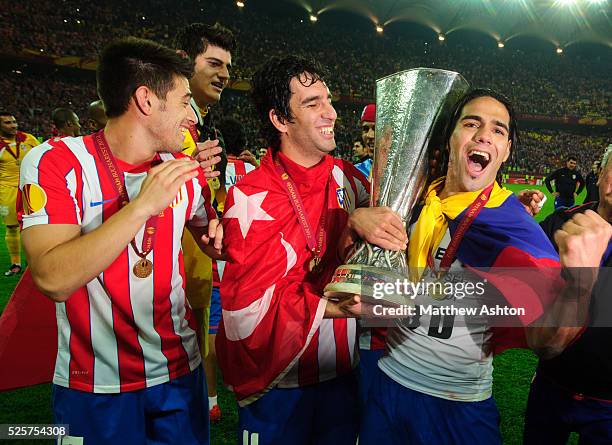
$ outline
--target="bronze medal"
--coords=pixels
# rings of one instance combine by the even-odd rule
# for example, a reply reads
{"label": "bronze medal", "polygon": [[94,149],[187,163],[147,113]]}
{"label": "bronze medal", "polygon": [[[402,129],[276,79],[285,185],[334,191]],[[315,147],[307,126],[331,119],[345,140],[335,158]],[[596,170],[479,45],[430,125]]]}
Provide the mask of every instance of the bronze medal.
{"label": "bronze medal", "polygon": [[133,272],[136,277],[141,278],[146,278],[151,275],[153,268],[153,263],[145,258],[141,258],[133,267]]}
{"label": "bronze medal", "polygon": [[315,256],[310,260],[309,265],[309,271],[314,273],[318,273],[318,268],[321,259],[317,256]]}

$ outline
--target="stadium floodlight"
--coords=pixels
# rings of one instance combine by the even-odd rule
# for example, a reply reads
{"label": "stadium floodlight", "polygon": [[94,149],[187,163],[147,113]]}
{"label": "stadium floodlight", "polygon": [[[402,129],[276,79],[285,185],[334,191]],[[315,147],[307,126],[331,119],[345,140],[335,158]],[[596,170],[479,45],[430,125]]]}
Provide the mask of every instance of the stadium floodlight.
{"label": "stadium floodlight", "polygon": [[236,6],[240,8],[243,8],[245,5],[243,1],[238,0],[236,3]]}
{"label": "stadium floodlight", "polygon": [[315,21],[316,23],[318,19],[317,16],[311,14],[310,17],[310,21],[314,23]]}
{"label": "stadium floodlight", "polygon": [[556,52],[557,54],[561,54],[563,53],[563,49],[559,47],[557,49],[556,47]]}
{"label": "stadium floodlight", "polygon": [[500,41],[499,43],[498,41],[498,45],[497,43],[498,48],[504,48],[505,44],[504,43]]}
{"label": "stadium floodlight", "polygon": [[444,41],[445,40],[445,36],[443,34],[439,34],[438,36],[438,40],[440,41]]}
{"label": "stadium floodlight", "polygon": [[556,3],[563,6],[569,6],[577,2],[575,1],[577,0],[556,0]]}
{"label": "stadium floodlight", "polygon": [[382,33],[384,29],[383,28],[382,26],[378,25],[376,26],[376,30],[378,33]]}

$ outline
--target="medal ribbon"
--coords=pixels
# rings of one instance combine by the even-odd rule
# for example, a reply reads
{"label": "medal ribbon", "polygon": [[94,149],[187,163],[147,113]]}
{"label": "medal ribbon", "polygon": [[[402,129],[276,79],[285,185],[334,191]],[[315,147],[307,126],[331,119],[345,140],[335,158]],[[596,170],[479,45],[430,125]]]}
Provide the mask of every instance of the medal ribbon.
{"label": "medal ribbon", "polygon": [[17,161],[19,161],[20,153],[20,148],[21,142],[25,141],[25,137],[22,137],[22,134],[18,133],[17,134],[15,138],[15,143],[16,147],[15,152],[12,151],[9,144],[3,140],[1,146],[0,144],[0,149],[5,148],[12,157]]}
{"label": "medal ribbon", "polygon": [[[492,183],[481,192],[473,202],[472,202],[461,220],[457,229],[453,235],[449,244],[440,262],[440,272],[446,272],[455,258],[456,253],[466,232],[482,209],[487,203],[489,199],[495,183]],[[428,265],[432,271],[435,271],[435,265],[432,254],[430,253],[427,261]]]}
{"label": "medal ribbon", "polygon": [[314,235],[305,211],[302,199],[295,183],[291,178],[282,165],[278,156],[274,156],[274,163],[277,171],[285,187],[296,216],[301,226],[307,242],[308,247],[314,256],[316,261],[321,260],[320,256],[325,238],[325,231],[326,225],[329,194],[329,184],[331,177],[331,170],[326,184],[325,193],[325,203],[319,221],[316,236]]}
{"label": "medal ribbon", "polygon": [[[109,147],[106,139],[104,135],[104,129],[93,135],[93,141],[99,157],[103,162],[104,169],[120,197],[119,207],[123,209],[129,202],[129,196],[126,189],[123,174],[118,167],[115,159]],[[149,218],[146,222],[143,236],[141,252],[138,249],[133,238],[130,243],[135,253],[144,260],[148,254],[153,250],[154,243],[159,214]],[[161,161],[157,158],[153,161],[152,165],[156,165]]]}

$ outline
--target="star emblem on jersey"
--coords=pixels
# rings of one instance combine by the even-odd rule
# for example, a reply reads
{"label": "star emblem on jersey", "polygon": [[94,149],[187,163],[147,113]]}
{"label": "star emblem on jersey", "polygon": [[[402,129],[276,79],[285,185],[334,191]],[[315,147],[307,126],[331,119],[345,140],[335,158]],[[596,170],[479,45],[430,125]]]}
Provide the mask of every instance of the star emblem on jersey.
{"label": "star emblem on jersey", "polygon": [[260,207],[267,194],[267,191],[256,193],[251,195],[247,195],[241,191],[238,187],[234,186],[233,188],[234,204],[225,212],[224,219],[234,218],[238,220],[243,238],[245,238],[251,226],[254,221],[268,221],[275,219]]}

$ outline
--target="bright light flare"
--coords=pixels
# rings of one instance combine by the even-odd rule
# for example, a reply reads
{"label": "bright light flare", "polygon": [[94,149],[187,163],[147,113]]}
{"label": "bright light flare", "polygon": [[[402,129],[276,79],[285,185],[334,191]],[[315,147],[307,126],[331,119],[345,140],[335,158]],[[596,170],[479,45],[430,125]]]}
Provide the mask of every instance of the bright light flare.
{"label": "bright light flare", "polygon": [[502,42],[498,42],[498,45],[497,43],[498,48],[504,48],[505,44]]}
{"label": "bright light flare", "polygon": [[318,19],[317,16],[311,14],[310,17],[310,21],[314,23],[315,21],[316,23]]}
{"label": "bright light flare", "polygon": [[382,26],[378,25],[376,26],[376,30],[378,33],[382,33],[384,29],[383,28]]}
{"label": "bright light flare", "polygon": [[557,54],[561,54],[563,53],[563,49],[561,48],[556,48],[556,52]]}
{"label": "bright light flare", "polygon": [[240,8],[243,8],[245,5],[243,1],[238,0],[236,3],[236,6]]}
{"label": "bright light flare", "polygon": [[438,36],[438,40],[440,41],[444,41],[445,40],[445,36],[443,34],[439,34]]}

